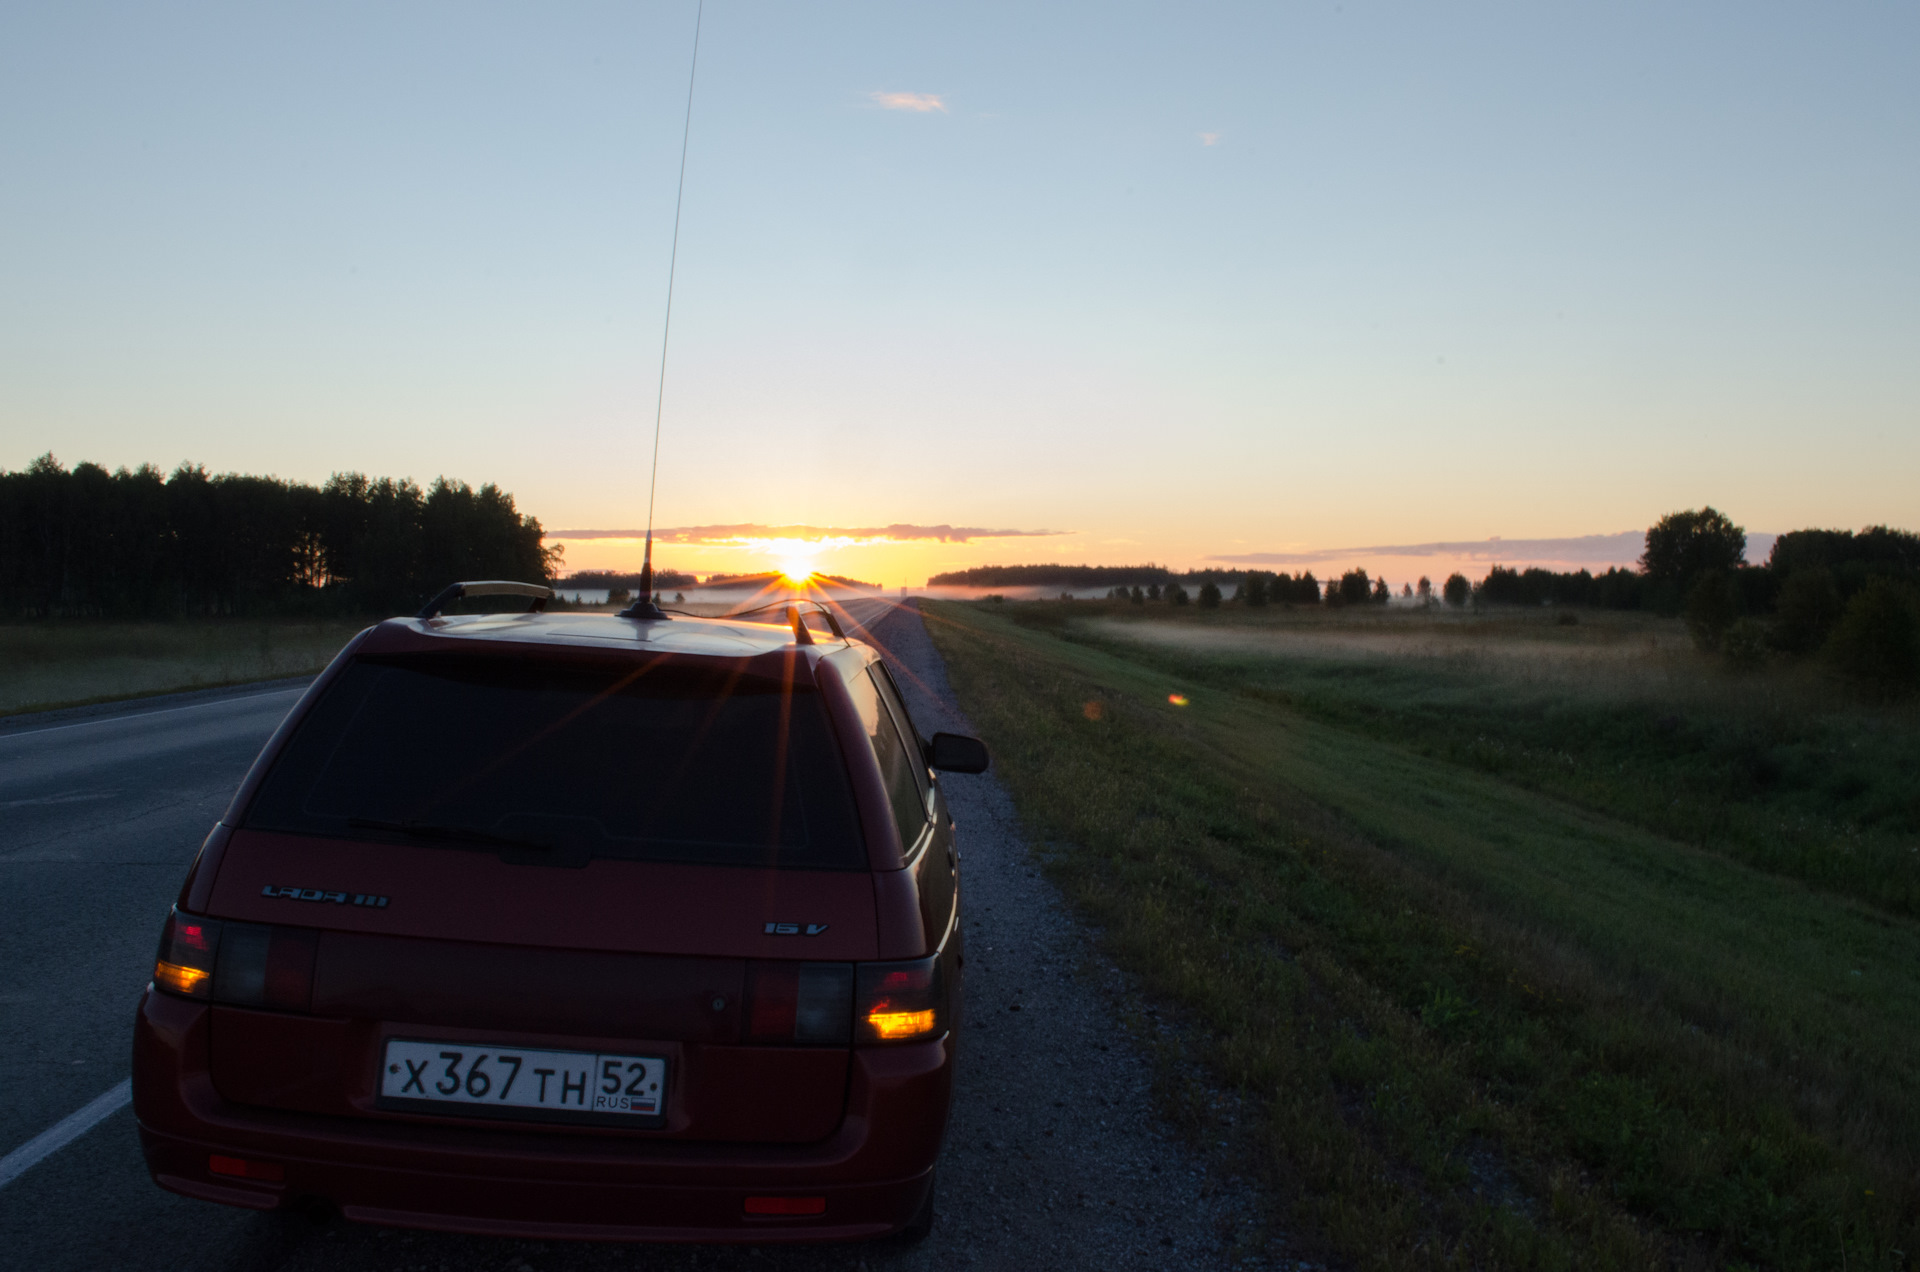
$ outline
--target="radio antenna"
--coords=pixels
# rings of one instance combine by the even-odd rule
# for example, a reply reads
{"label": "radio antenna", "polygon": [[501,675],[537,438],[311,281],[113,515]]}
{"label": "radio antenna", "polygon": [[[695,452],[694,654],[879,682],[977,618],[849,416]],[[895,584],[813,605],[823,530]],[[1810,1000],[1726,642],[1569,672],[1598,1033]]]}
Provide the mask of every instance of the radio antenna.
{"label": "radio antenna", "polygon": [[652,451],[646,539],[640,585],[632,604],[620,613],[622,617],[665,620],[667,616],[653,599],[652,545],[659,451],[674,280],[677,267],[677,246],[684,192],[684,186],[700,34],[705,0],[700,0],[696,17],[676,200],[676,204],[656,404],[656,420]]}

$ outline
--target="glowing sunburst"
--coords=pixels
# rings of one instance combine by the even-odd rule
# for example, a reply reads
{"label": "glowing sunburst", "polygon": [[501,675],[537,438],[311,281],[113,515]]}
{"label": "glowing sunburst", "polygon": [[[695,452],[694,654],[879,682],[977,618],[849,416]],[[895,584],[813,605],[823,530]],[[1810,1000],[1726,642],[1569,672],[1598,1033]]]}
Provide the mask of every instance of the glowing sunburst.
{"label": "glowing sunburst", "polygon": [[812,578],[814,572],[812,559],[797,557],[791,557],[780,562],[779,567],[780,573],[788,584],[795,586],[806,586]]}

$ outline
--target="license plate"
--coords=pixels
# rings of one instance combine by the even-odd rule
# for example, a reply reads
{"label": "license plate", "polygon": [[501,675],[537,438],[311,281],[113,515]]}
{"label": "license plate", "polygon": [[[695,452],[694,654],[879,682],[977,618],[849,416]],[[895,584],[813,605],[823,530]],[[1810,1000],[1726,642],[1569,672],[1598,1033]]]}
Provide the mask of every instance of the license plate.
{"label": "license plate", "polygon": [[471,1112],[542,1114],[551,1113],[655,1119],[661,1114],[666,1088],[666,1061],[659,1057],[536,1049],[520,1047],[391,1039],[386,1044],[381,1086],[383,1100],[420,1101],[470,1107]]}

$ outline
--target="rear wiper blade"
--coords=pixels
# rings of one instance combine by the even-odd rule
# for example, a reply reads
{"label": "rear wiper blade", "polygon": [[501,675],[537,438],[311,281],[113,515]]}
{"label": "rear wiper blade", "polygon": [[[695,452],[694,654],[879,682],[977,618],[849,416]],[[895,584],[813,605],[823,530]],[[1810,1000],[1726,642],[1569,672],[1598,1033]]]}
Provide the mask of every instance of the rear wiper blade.
{"label": "rear wiper blade", "polygon": [[379,830],[404,834],[418,838],[472,842],[512,848],[549,852],[553,850],[553,845],[510,836],[505,836],[472,827],[438,825],[414,820],[401,821],[360,817],[351,817],[347,822],[349,828]]}

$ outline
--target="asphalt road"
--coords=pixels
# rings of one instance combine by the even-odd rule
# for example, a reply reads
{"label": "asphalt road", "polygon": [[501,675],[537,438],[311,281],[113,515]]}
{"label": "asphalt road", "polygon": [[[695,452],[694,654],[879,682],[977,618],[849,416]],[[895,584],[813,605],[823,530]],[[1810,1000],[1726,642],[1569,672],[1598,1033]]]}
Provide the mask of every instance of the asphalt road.
{"label": "asphalt road", "polygon": [[[613,1247],[487,1240],[385,1230],[235,1210],[171,1196],[148,1181],[125,1104],[0,1187],[0,1265],[40,1269],[299,1269],[896,1268],[1194,1268],[1291,1265],[1282,1242],[1258,1229],[1256,1201],[1215,1155],[1194,1155],[1155,1118],[1149,1065],[1117,1022],[1128,993],[1033,866],[1005,791],[991,775],[944,779],[959,824],[969,938],[968,1009],[953,1120],[941,1166],[936,1231],[924,1244],[774,1249]],[[133,1008],[147,978],[160,925],[197,847],[301,686],[279,685],[0,722],[0,870],[11,920],[0,925],[0,1082],[0,1160],[124,1082]],[[890,654],[922,731],[968,731],[916,611],[880,602],[856,602],[852,613]]]}
{"label": "asphalt road", "polygon": [[[0,925],[0,1080],[0,1152],[10,1153],[126,1079],[134,1008],[149,975],[161,925],[201,840],[221,815],[250,762],[299,695],[301,683],[252,690],[151,700],[107,712],[62,712],[0,721],[0,877],[9,918]],[[258,1222],[163,1193],[145,1178],[129,1108],[122,1109],[0,1190],[0,1264],[23,1268],[185,1267],[196,1250],[223,1260],[200,1266],[256,1267],[250,1246]]]}

